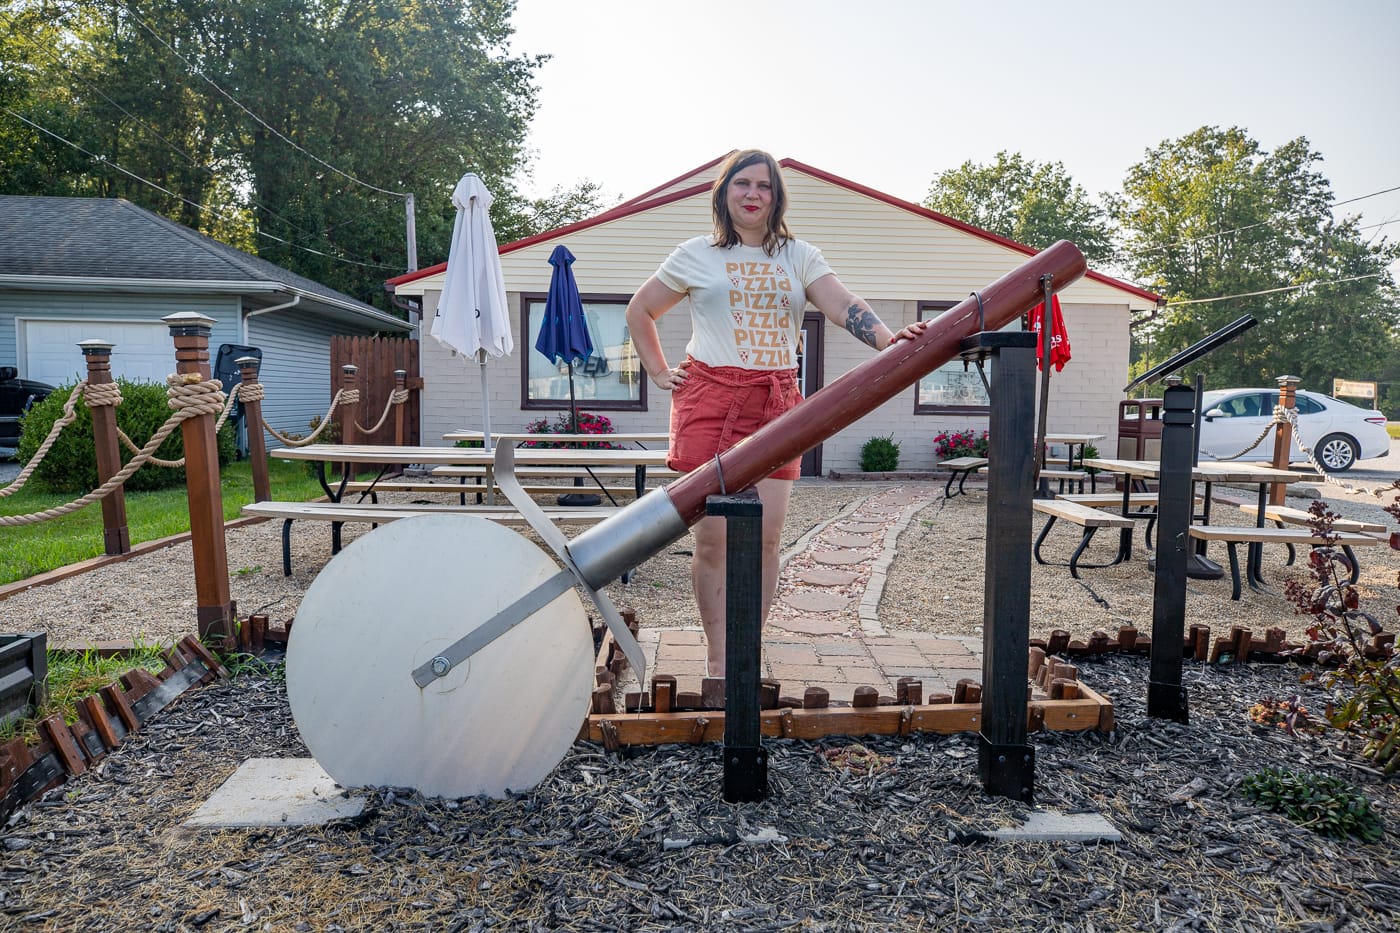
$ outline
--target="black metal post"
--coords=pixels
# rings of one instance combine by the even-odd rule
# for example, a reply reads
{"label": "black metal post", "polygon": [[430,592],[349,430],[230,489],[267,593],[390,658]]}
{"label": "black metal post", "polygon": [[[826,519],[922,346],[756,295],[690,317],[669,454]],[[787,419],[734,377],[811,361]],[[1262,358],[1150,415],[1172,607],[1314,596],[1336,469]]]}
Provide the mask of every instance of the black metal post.
{"label": "black metal post", "polygon": [[[1047,455],[1045,437],[1047,433],[1049,391],[1053,334],[1052,323],[1053,276],[1045,275],[1040,278],[1043,300],[1039,336],[1041,347],[1039,362],[1041,367],[1039,408],[1036,426],[1036,460],[1038,473],[1043,473],[1047,466]],[[1049,488],[1047,479],[1041,476],[1034,494],[1036,498],[1049,499],[1054,497]]]}
{"label": "black metal post", "polygon": [[723,799],[728,802],[751,802],[765,799],[768,790],[766,754],[761,746],[760,677],[762,594],[762,504],[755,488],[733,495],[707,496],[706,515],[724,517],[726,528],[726,664]]}
{"label": "black metal post", "polygon": [[[1208,541],[1200,538],[1188,555],[1186,571],[1187,578],[1213,580],[1222,578],[1225,572],[1220,565],[1206,556]],[[1193,400],[1194,416],[1192,427],[1190,464],[1194,467],[1199,462],[1200,424],[1203,414],[1202,397],[1204,390],[1204,376],[1197,373],[1194,378]],[[1203,504],[1202,522],[1209,525],[1211,506],[1211,483],[1206,483],[1206,493]],[[1180,377],[1168,377],[1167,381],[1169,385],[1180,384]],[[1194,498],[1195,484],[1193,480],[1192,487],[1192,510],[1194,513]],[[1166,441],[1165,429],[1162,443]]]}
{"label": "black metal post", "polygon": [[976,347],[993,357],[989,426],[991,454],[989,458],[984,589],[984,650],[981,728],[979,735],[979,772],[986,793],[1032,803],[1034,791],[1034,749],[1027,741],[1027,674],[1031,564],[1032,503],[1041,453],[1034,448],[1041,439],[1036,429],[1035,400],[1035,334],[998,332],[975,335],[963,343],[965,351]]}
{"label": "black metal post", "polygon": [[1194,506],[1192,438],[1196,423],[1196,392],[1180,384],[1180,378],[1171,377],[1164,392],[1162,448],[1158,496],[1158,521],[1148,697],[1148,715],[1185,723],[1189,719],[1187,695],[1182,685],[1183,650],[1190,525]]}

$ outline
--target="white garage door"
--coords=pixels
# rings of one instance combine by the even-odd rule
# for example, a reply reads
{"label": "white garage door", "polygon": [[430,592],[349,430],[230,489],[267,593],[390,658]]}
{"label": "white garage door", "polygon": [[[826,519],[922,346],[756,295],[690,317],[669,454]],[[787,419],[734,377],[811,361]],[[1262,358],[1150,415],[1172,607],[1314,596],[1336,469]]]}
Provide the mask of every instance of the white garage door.
{"label": "white garage door", "polygon": [[86,377],[85,361],[77,344],[83,340],[100,339],[114,344],[111,361],[113,374],[131,380],[164,384],[167,374],[175,371],[175,352],[168,326],[162,323],[127,323],[96,320],[53,321],[21,320],[20,337],[24,347],[27,378],[56,385]]}

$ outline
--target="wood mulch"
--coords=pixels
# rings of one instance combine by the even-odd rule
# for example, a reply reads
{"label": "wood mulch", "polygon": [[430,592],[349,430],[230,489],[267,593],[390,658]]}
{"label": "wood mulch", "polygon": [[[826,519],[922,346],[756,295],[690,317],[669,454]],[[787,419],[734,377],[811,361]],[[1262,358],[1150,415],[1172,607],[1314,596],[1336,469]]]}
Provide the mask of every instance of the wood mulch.
{"label": "wood mulch", "polygon": [[[985,831],[1018,823],[1027,807],[981,793],[975,735],[811,742],[771,740],[771,795],[760,804],[724,804],[717,746],[674,746],[617,756],[581,743],[537,789],[505,800],[428,801],[413,793],[376,788],[362,817],[322,826],[195,833],[180,825],[247,757],[305,756],[288,708],[279,668],[249,671],[190,693],[86,774],[17,813],[0,841],[0,928],[29,930],[761,930],[802,929],[1171,930],[1391,930],[1400,911],[1400,791],[1327,738],[1295,738],[1248,721],[1244,710],[1261,698],[1301,693],[1316,710],[1325,700],[1316,688],[1299,688],[1297,667],[1249,663],[1223,668],[1188,663],[1189,726],[1145,718],[1146,658],[1108,657],[1082,664],[1117,706],[1117,731],[1034,735],[1038,805],[1064,812],[1093,811],[1106,816],[1125,836],[1119,844],[986,842]],[[1240,779],[1267,765],[1338,774],[1370,797],[1388,824],[1385,839],[1373,844],[1326,839],[1252,805],[1237,792]]]}

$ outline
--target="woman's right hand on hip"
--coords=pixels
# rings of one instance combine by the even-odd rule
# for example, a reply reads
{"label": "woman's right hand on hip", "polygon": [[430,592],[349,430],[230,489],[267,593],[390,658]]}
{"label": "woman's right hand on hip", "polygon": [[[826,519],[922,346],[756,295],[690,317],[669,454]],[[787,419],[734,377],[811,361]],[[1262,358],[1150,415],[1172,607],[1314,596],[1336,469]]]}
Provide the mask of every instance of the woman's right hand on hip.
{"label": "woman's right hand on hip", "polygon": [[652,381],[659,388],[669,391],[674,391],[684,385],[685,381],[688,377],[686,369],[691,363],[691,359],[687,359],[675,367],[669,367],[659,373],[652,376]]}

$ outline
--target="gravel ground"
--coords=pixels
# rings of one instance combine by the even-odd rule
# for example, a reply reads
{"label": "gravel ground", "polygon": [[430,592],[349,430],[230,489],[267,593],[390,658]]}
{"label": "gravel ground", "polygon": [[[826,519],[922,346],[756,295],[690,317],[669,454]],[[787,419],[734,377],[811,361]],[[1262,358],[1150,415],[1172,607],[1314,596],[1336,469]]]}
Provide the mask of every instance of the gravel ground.
{"label": "gravel ground", "polygon": [[[1298,691],[1296,668],[1248,664],[1225,668],[1187,666],[1190,725],[1145,719],[1146,659],[1089,661],[1084,675],[1116,698],[1118,728],[1113,732],[1034,735],[1037,807],[1101,813],[1124,835],[1121,843],[986,843],[980,833],[1020,823],[1027,807],[981,793],[975,736],[914,736],[865,743],[770,740],[770,797],[758,804],[724,805],[716,747],[672,746],[619,757],[580,743],[536,790],[504,800],[443,801],[383,788],[371,791],[364,816],[324,826],[197,832],[180,825],[248,756],[304,756],[279,679],[252,673],[193,692],[89,772],[15,817],[0,847],[0,927],[51,931],[745,930],[1246,931],[1391,931],[1400,912],[1400,792],[1323,738],[1299,738],[1250,723],[1242,713],[1255,699]],[[1266,765],[1336,775],[1367,796],[1389,827],[1377,843],[1327,839],[1253,805],[1238,792],[1241,779]],[[1322,704],[1315,689],[1303,690],[1310,707]]]}
{"label": "gravel ground", "polygon": [[[1393,930],[1400,911],[1400,789],[1339,748],[1335,736],[1293,738],[1249,722],[1244,710],[1262,698],[1300,693],[1314,711],[1328,700],[1317,687],[1298,684],[1299,668],[1278,665],[1186,666],[1190,725],[1145,718],[1146,659],[1082,661],[1083,677],[1116,703],[1115,733],[1035,734],[1037,806],[1104,814],[1125,836],[1119,844],[987,843],[980,834],[1024,819],[1026,806],[982,794],[975,735],[917,736],[864,743],[769,741],[771,797],[759,804],[723,804],[716,747],[675,746],[618,756],[580,743],[536,790],[504,800],[441,801],[381,787],[362,818],[321,827],[203,833],[180,825],[245,758],[306,755],[289,714],[279,668],[246,670],[236,679],[192,692],[83,776],[18,812],[0,836],[0,928],[46,930],[781,930],[989,929],[994,930]],[[48,630],[56,640],[177,637],[192,631],[194,611],[188,544],[16,595],[0,605],[8,628]],[[981,616],[984,491],[925,508],[906,531],[880,607],[885,625],[959,634],[975,632]],[[1241,779],[1267,765],[1338,775],[1369,797],[1388,827],[1379,843],[1328,840],[1252,805],[1238,793]],[[1034,567],[1032,634],[1063,626],[1078,635],[1123,621],[1150,626],[1150,577],[1137,559],[1130,566],[1084,572],[1092,593],[1060,567]],[[269,523],[229,532],[231,583],[242,612],[263,608],[277,621],[293,614],[301,593],[328,556],[329,530],[320,524],[293,529],[294,577],[280,575],[279,524]],[[642,567],[618,601],[641,609],[644,625],[693,622],[684,542]],[[1188,622],[1299,625],[1283,601],[1253,593],[1231,604],[1226,583],[1192,583]],[[784,544],[884,486],[814,482],[797,487]],[[1368,587],[1392,605],[1400,553],[1373,547],[1362,559]],[[1048,543],[1066,555],[1074,536]]]}
{"label": "gravel ground", "polygon": [[[0,603],[6,631],[48,631],[51,642],[71,644],[136,638],[149,642],[170,642],[194,631],[195,604],[191,544],[184,543],[14,595]],[[969,495],[942,500],[940,482],[926,484],[941,497],[917,515],[903,534],[880,601],[880,620],[892,635],[904,629],[936,634],[973,636],[981,634],[986,490],[969,485]],[[1058,627],[1084,638],[1098,628],[1113,633],[1124,624],[1151,631],[1153,577],[1144,563],[1147,553],[1138,532],[1134,561],[1114,567],[1083,570],[1077,583],[1064,567],[1032,564],[1031,635],[1039,637]],[[242,616],[265,611],[275,623],[293,617],[302,594],[330,556],[328,525],[312,522],[294,523],[292,532],[293,576],[281,575],[279,521],[231,529],[226,536],[231,592]],[[1281,548],[1267,553],[1266,574],[1272,594],[1246,590],[1239,603],[1229,600],[1229,580],[1189,582],[1186,624],[1203,623],[1224,634],[1234,624],[1260,632],[1276,624],[1299,638],[1306,623],[1281,596],[1284,578],[1302,575],[1301,567],[1283,568]],[[629,585],[611,584],[609,593],[620,607],[637,609],[645,626],[698,625],[689,583],[689,536],[638,568]],[[805,480],[796,485],[785,528],[784,549],[855,502],[889,488],[891,484]],[[1383,546],[1360,549],[1362,593],[1369,600],[1394,596],[1400,553]],[[1390,522],[1373,496],[1328,499],[1343,516]],[[1067,559],[1078,540],[1079,528],[1059,523],[1042,549],[1048,559]],[[1116,535],[1101,533],[1084,559],[1092,563],[1109,559],[1116,548]],[[1229,506],[1216,505],[1215,520],[1249,524],[1250,519]],[[347,544],[368,531],[365,525],[346,525],[343,534]],[[1305,509],[1311,500],[1290,498],[1289,504]],[[1215,548],[1214,558],[1224,562],[1223,548]]]}

